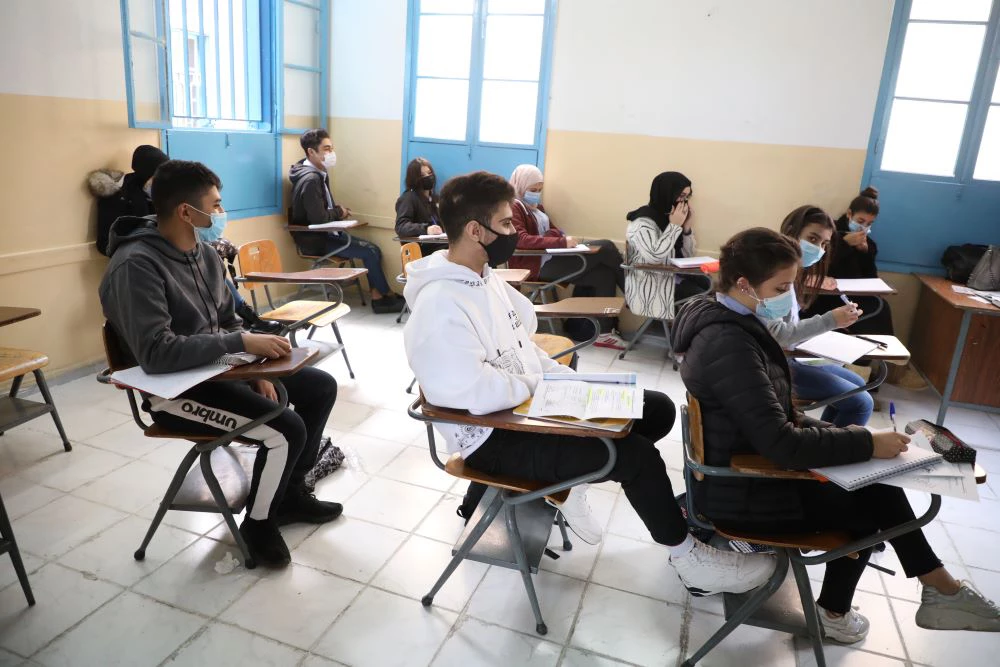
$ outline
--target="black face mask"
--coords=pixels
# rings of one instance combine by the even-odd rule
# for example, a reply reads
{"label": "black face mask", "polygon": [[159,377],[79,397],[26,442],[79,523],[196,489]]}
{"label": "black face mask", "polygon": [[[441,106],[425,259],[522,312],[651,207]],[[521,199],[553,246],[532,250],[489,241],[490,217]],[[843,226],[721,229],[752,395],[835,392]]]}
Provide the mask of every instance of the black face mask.
{"label": "black face mask", "polygon": [[487,244],[480,243],[486,252],[488,259],[488,263],[491,268],[495,268],[501,264],[506,263],[514,253],[516,248],[518,237],[517,233],[506,235],[500,234],[486,225],[479,224],[483,227],[494,233],[496,237],[491,243]]}
{"label": "black face mask", "polygon": [[433,174],[422,177],[421,181],[421,185],[424,190],[433,190],[435,186],[436,182],[436,178]]}

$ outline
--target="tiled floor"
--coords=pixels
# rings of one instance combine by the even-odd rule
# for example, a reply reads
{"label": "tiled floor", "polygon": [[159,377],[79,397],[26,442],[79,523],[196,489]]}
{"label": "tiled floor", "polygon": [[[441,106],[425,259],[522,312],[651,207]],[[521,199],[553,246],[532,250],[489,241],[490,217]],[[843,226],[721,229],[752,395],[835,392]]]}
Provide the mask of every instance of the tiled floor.
{"label": "tiled floor", "polygon": [[[345,502],[345,516],[330,525],[286,528],[294,563],[284,571],[238,569],[218,575],[214,564],[236,549],[217,515],[170,512],[140,564],[132,558],[185,444],[144,439],[130,419],[125,396],[86,377],[53,388],[75,450],[64,454],[49,422],[40,420],[0,436],[0,486],[20,542],[39,604],[27,609],[7,557],[0,556],[0,665],[373,665],[561,665],[565,667],[677,664],[720,625],[721,600],[690,598],[615,484],[603,484],[590,491],[591,505],[608,532],[599,548],[580,543],[558,560],[545,559],[536,584],[550,631],[545,638],[533,634],[534,623],[517,573],[470,562],[462,565],[426,611],[418,602],[445,565],[462,524],[454,512],[464,485],[438,471],[428,459],[423,427],[406,416],[408,372],[402,350],[400,324],[357,307],[342,327],[358,379],[350,381],[339,355],[322,364],[340,381],[340,394],[328,431],[348,455],[346,466],[319,485],[319,497]],[[827,647],[828,664],[854,667],[914,664],[943,666],[990,664],[1000,646],[1000,635],[924,632],[912,622],[920,591],[915,583],[869,570],[854,601],[872,619],[873,631],[860,647]],[[953,409],[947,424],[979,449],[980,461],[993,477],[978,504],[949,500],[927,534],[955,573],[972,581],[993,599],[1000,599],[1000,449],[1000,416]],[[786,635],[744,626],[702,661],[702,665],[813,665],[810,648]],[[609,350],[585,350],[581,370],[637,370],[648,385],[666,391],[677,402],[683,398],[683,384],[656,347],[646,344],[621,363]],[[894,398],[902,420],[935,414],[934,396],[885,387],[881,399]],[[679,428],[660,444],[676,488],[681,489]],[[897,564],[891,550],[876,559],[886,566]]]}

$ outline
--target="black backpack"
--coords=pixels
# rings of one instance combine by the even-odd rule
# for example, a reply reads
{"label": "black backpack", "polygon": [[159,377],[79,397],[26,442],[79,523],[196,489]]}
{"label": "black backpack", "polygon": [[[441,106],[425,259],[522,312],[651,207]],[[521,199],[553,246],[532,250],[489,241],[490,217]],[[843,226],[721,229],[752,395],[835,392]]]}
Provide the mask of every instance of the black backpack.
{"label": "black backpack", "polygon": [[965,285],[977,264],[985,253],[988,246],[977,244],[965,244],[958,246],[949,246],[942,255],[941,262],[946,269],[948,280]]}

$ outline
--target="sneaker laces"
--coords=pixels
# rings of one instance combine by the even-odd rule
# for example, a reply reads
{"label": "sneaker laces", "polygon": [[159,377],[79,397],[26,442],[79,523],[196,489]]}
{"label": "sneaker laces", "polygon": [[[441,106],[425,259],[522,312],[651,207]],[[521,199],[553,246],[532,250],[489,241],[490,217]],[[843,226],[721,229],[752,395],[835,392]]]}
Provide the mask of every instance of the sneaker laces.
{"label": "sneaker laces", "polygon": [[974,595],[980,601],[985,604],[989,610],[999,616],[1000,616],[1000,607],[993,601],[985,597],[971,581],[967,580],[959,580],[960,586],[960,592],[962,587],[969,589],[970,593]]}

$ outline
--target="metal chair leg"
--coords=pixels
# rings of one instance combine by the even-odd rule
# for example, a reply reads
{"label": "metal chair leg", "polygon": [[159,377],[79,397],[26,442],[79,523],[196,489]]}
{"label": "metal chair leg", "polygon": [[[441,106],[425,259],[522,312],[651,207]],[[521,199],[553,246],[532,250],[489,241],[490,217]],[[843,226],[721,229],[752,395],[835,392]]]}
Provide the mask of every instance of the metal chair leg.
{"label": "metal chair leg", "polygon": [[404,316],[409,313],[409,305],[404,303],[404,308],[400,312],[396,319],[396,323],[401,323]]}
{"label": "metal chair leg", "polygon": [[406,389],[406,393],[411,394],[412,394],[412,390],[417,381],[416,377],[414,376],[410,383],[407,387]]}
{"label": "metal chair leg", "polygon": [[618,359],[623,360],[626,354],[637,344],[640,338],[644,335],[646,331],[653,322],[653,318],[647,318],[646,320],[636,331],[632,338],[627,341],[625,349],[620,353]]}
{"label": "metal chair leg", "polygon": [[[40,369],[33,372],[37,384],[46,404],[51,406],[52,410],[50,414],[56,426],[59,435],[62,441],[65,451],[68,452],[72,450],[72,446],[69,441],[64,429],[42,371]],[[10,391],[15,391],[13,384]],[[19,376],[16,381],[21,379]]]}
{"label": "metal chair leg", "polygon": [[536,622],[536,632],[540,635],[547,635],[547,627],[543,619],[533,582],[531,573],[524,550],[522,539],[516,521],[516,506],[508,504],[504,504],[506,526],[511,539],[511,544],[514,555]]}
{"label": "metal chair leg", "polygon": [[16,574],[25,596],[28,606],[34,606],[36,602],[31,589],[26,570],[24,566],[2,498],[0,496],[0,542],[9,542],[8,551]]}
{"label": "metal chair leg", "polygon": [[9,393],[9,397],[14,398],[17,396],[23,380],[23,374],[14,378],[11,385]]}
{"label": "metal chair leg", "polygon": [[559,528],[563,542],[563,551],[571,551],[573,547],[568,535],[566,523],[561,511],[556,514],[556,522]]}
{"label": "metal chair leg", "polygon": [[800,599],[815,657],[817,667],[826,667],[823,645],[823,633],[821,629],[818,609],[814,600],[807,570],[804,564],[796,560],[793,553],[791,563],[792,570],[798,588]]}
{"label": "metal chair leg", "polygon": [[346,348],[343,343],[337,322],[332,323],[332,328],[337,341],[341,348],[341,352],[345,361],[347,368],[349,372],[350,378],[354,379],[355,375],[352,369],[347,353]]}
{"label": "metal chair leg", "polygon": [[[355,279],[355,284],[358,290],[362,307],[363,306],[367,306],[362,285],[360,278]],[[351,268],[361,268],[357,266],[357,258],[351,258],[350,262]]]}
{"label": "metal chair leg", "polygon": [[135,560],[142,561],[145,557],[145,551],[166,513],[169,509],[186,476],[198,455],[196,446],[191,448],[182,460],[175,473],[168,488],[163,497],[139,548],[134,553]]}
{"label": "metal chair leg", "polygon": [[240,532],[227,500],[211,467],[211,458],[213,450],[201,452],[201,469],[207,485],[210,490],[223,517],[234,539],[244,558],[244,566],[248,569],[255,569],[256,563]]}

